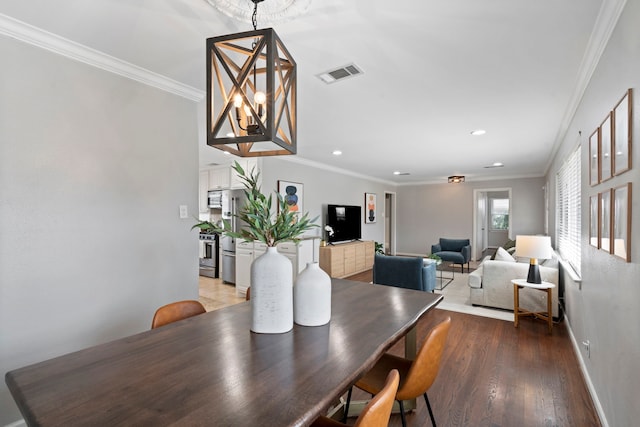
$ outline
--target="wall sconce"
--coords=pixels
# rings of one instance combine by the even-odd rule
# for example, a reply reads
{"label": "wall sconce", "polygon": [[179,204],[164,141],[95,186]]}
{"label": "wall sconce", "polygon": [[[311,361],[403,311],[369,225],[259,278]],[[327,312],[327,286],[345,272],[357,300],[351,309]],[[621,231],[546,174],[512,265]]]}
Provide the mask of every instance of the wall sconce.
{"label": "wall sconce", "polygon": [[465,176],[454,175],[448,177],[448,183],[461,183],[465,181]]}
{"label": "wall sconce", "polygon": [[254,4],[253,31],[215,37],[207,39],[207,144],[211,146],[241,157],[250,157],[295,154],[297,150],[296,135],[297,131],[296,104],[297,99],[296,80],[296,64],[284,45],[272,28],[257,30],[255,17],[259,0],[251,0]]}

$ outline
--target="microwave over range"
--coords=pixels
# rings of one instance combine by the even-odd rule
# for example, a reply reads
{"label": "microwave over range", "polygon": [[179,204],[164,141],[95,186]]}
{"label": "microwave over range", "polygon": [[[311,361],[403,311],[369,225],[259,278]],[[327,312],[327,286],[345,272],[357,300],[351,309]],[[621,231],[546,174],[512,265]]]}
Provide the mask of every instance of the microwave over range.
{"label": "microwave over range", "polygon": [[219,191],[208,191],[208,207],[210,208],[217,209],[221,209],[222,207],[222,196],[223,192],[218,190]]}

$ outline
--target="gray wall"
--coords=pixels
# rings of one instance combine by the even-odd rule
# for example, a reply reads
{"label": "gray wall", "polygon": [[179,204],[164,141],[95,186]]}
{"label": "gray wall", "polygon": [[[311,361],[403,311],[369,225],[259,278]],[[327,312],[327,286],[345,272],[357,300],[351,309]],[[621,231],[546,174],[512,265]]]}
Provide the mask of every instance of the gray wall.
{"label": "gray wall", "polygon": [[544,193],[542,189],[544,182],[543,178],[524,178],[518,179],[474,182],[470,180],[460,184],[435,184],[398,187],[397,221],[398,225],[398,252],[409,254],[430,254],[432,244],[437,243],[440,237],[473,239],[473,189],[490,190],[500,188],[512,188],[512,211],[511,226],[512,236],[519,234],[538,234],[544,232]]}
{"label": "gray wall", "polygon": [[[591,358],[578,346],[592,386],[596,394],[609,426],[626,426],[637,425],[640,418],[640,407],[637,403],[640,387],[640,220],[640,96],[640,1],[628,1],[595,71],[548,176],[552,192],[550,213],[555,211],[555,176],[563,161],[578,142],[582,144],[582,243],[581,254],[582,286],[570,280],[566,280],[565,291],[567,317],[576,341],[590,340]],[[619,100],[628,88],[634,88],[632,170],[594,187],[589,186],[588,161],[588,138]],[[628,263],[591,246],[588,241],[589,196],[628,182],[633,182],[632,231],[632,262]],[[555,234],[555,221],[552,215],[550,219],[550,231]]]}
{"label": "gray wall", "polygon": [[[325,223],[326,209],[328,204],[344,204],[357,205],[363,207],[362,231],[362,239],[384,242],[384,191],[395,192],[395,186],[339,172],[335,170],[328,170],[305,163],[300,163],[295,159],[283,157],[281,158],[267,157],[262,160],[262,191],[266,193],[277,189],[277,180],[287,180],[304,184],[304,210],[309,212],[311,218],[319,216],[317,223],[323,227]],[[364,192],[377,194],[377,216],[375,224],[364,224]],[[308,234],[326,237],[319,228]]]}
{"label": "gray wall", "polygon": [[[8,38],[0,37],[0,50],[6,59],[0,68],[0,373],[45,359],[148,329],[155,308],[174,299],[197,298],[197,236],[189,230],[194,219],[179,219],[179,204],[188,205],[190,213],[197,214],[198,159],[195,103]],[[4,382],[0,386],[0,425],[7,425],[21,418]]]}

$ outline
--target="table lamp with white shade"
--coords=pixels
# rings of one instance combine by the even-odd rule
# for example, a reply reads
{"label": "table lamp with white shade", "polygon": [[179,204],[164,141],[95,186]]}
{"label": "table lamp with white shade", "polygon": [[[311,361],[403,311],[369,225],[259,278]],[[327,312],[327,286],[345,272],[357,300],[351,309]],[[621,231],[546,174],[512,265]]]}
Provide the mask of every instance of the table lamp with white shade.
{"label": "table lamp with white shade", "polygon": [[541,278],[538,263],[538,259],[548,259],[552,257],[552,253],[551,240],[549,236],[519,235],[516,238],[516,246],[515,255],[521,257],[530,258],[530,265],[527,280],[528,283],[541,284]]}

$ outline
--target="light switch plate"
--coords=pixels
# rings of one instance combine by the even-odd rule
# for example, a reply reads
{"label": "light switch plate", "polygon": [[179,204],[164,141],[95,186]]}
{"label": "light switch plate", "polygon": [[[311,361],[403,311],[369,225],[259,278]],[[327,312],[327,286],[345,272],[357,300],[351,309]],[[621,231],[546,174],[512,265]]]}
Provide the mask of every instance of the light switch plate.
{"label": "light switch plate", "polygon": [[188,218],[188,206],[186,205],[180,205],[179,207],[180,217],[181,219],[185,219]]}

